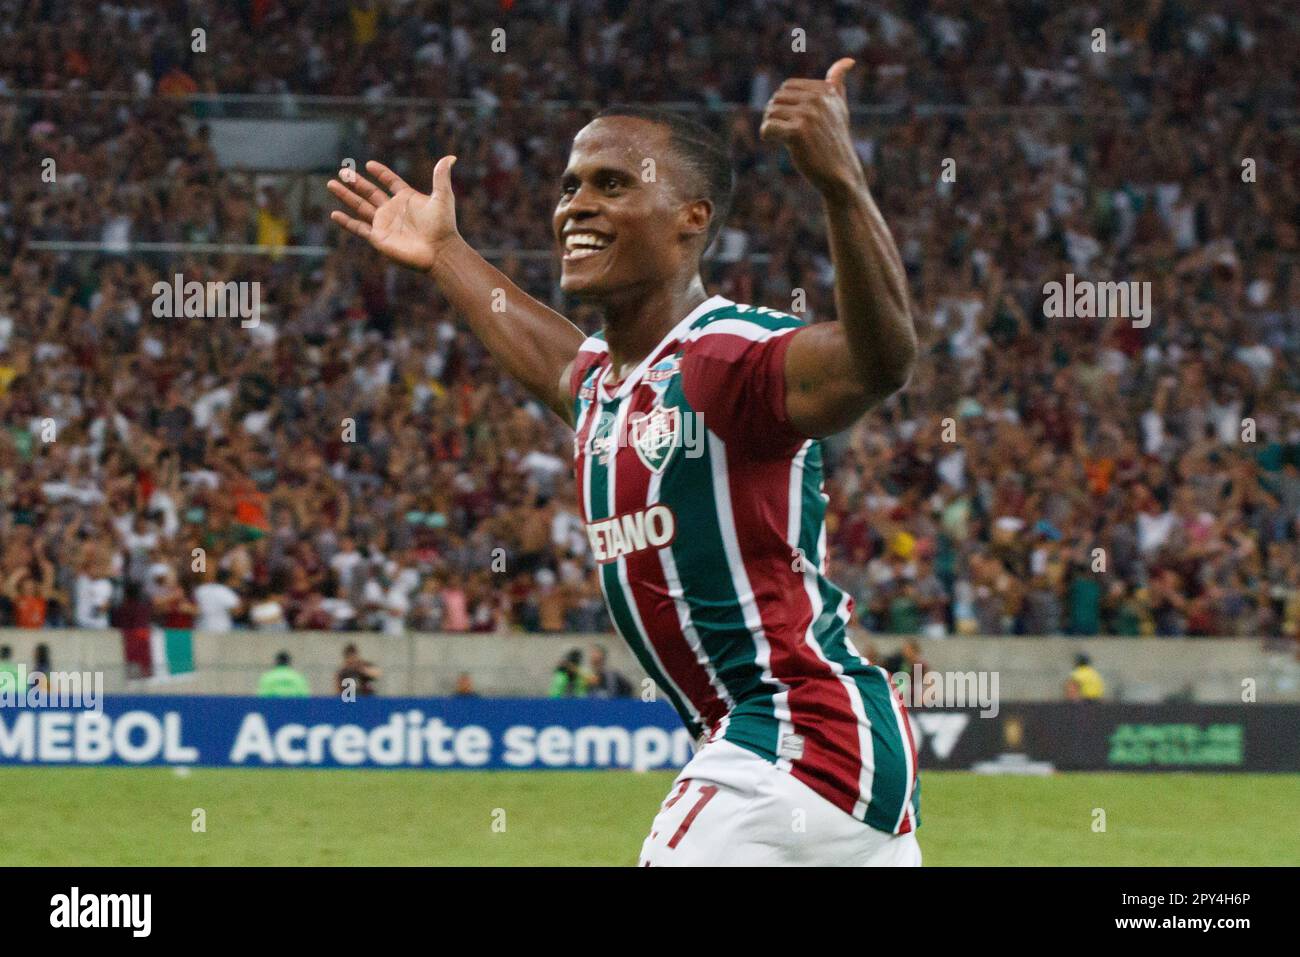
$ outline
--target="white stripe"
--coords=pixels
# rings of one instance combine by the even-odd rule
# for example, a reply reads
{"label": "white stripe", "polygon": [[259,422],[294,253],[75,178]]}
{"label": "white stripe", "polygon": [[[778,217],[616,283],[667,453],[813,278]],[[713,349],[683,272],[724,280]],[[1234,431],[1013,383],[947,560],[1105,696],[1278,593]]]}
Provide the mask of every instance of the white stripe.
{"label": "white stripe", "polygon": [[[815,626],[824,608],[819,586],[825,530],[823,523],[817,547],[818,555],[812,557],[804,556],[801,568],[804,587],[810,603],[812,613],[804,637],[805,643],[828,668],[846,689],[851,709],[855,717],[860,756],[860,766],[858,788],[859,795],[851,815],[859,820],[864,819],[870,799],[874,768],[871,727],[859,689],[852,677],[845,674],[842,665],[827,658],[816,639]],[[808,440],[792,460],[789,492],[788,525],[787,534],[792,553],[798,548],[802,518],[802,498],[805,462],[813,443]],[[836,615],[844,613],[849,597],[845,594]]]}
{"label": "white stripe", "polygon": [[[727,712],[723,717],[717,730],[718,735],[724,735],[735,702],[724,685],[718,677],[692,621],[689,606],[684,599],[684,592],[671,547],[658,548],[660,563],[664,573],[669,595],[673,600],[681,630],[697,661],[704,669],[711,685],[726,706]],[[652,473],[649,481],[646,505],[650,506],[659,502],[662,480],[662,473]]]}
{"label": "white stripe", "polygon": [[593,336],[585,339],[579,348],[578,352],[599,353],[604,353],[608,352],[608,346],[607,342]]}
{"label": "white stripe", "polygon": [[719,335],[732,335],[758,343],[800,331],[807,327],[802,325],[771,329],[751,320],[732,318],[716,320],[690,333],[686,341],[693,342],[708,336]]}
{"label": "white stripe", "polygon": [[598,395],[608,398],[617,398],[626,397],[640,380],[646,370],[668,342],[679,337],[682,332],[703,315],[734,304],[731,300],[715,295],[704,301],[673,327],[641,361],[634,371],[622,380],[612,396],[606,395],[602,381]]}
{"label": "white stripe", "polygon": [[151,674],[153,678],[164,678],[170,676],[170,665],[166,652],[166,641],[164,629],[157,626],[152,626],[149,633],[151,665]]}
{"label": "white stripe", "polygon": [[[630,615],[641,641],[664,679],[690,714],[694,723],[704,729],[705,722],[691,700],[673,680],[657,654],[639,613],[628,577],[626,555],[620,555],[616,560],[616,570],[622,593]],[[621,441],[611,443],[609,463],[607,471],[608,501],[608,513],[612,518],[616,513],[616,492],[617,454],[622,446]],[[613,435],[621,436],[631,402],[622,402],[618,410],[613,425]],[[605,579],[603,573],[598,575],[603,589]]]}
{"label": "white stripe", "polygon": [[[755,642],[755,663],[761,667],[761,680],[777,689],[773,696],[774,715],[778,721],[778,748],[783,737],[794,732],[788,705],[789,687],[773,676],[771,669],[771,648],[764,631],[757,603],[745,569],[739,546],[730,494],[725,445],[713,432],[706,430],[710,453],[712,480],[717,518],[729,570],[745,623]],[[788,772],[791,767],[791,762],[777,755],[776,767]]]}

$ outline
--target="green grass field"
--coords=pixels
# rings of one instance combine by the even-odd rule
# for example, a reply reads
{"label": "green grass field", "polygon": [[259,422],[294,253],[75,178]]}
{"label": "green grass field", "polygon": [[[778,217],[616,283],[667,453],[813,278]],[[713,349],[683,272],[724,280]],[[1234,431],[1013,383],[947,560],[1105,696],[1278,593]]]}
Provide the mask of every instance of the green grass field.
{"label": "green grass field", "polygon": [[[673,778],[670,773],[594,772],[420,772],[196,769],[182,777],[170,769],[0,768],[0,865],[634,865],[645,830]],[[927,865],[1289,865],[1300,863],[1300,775],[1132,774],[1069,774],[1046,778],[985,777],[962,773],[929,772],[923,776],[923,826],[918,833]],[[1106,833],[1093,832],[1093,808],[1106,810]],[[202,808],[206,815],[206,833],[192,832],[193,811]],[[492,828],[496,809],[504,809],[505,832]]]}

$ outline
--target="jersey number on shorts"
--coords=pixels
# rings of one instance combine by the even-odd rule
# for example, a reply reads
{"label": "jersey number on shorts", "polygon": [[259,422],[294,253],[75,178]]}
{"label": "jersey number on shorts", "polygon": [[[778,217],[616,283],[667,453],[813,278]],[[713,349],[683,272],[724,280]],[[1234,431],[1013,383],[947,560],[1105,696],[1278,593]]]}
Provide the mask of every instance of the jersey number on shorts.
{"label": "jersey number on shorts", "polygon": [[[684,818],[667,845],[668,849],[675,849],[701,811],[719,790],[718,785],[702,785],[699,789],[700,797]],[[683,791],[673,798],[668,806],[674,804],[685,792],[685,788]]]}

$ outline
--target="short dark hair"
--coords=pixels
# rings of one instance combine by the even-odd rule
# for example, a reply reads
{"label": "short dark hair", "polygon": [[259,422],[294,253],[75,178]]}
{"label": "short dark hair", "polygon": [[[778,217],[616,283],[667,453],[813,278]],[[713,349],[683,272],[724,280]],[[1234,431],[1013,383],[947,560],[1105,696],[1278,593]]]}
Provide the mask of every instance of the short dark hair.
{"label": "short dark hair", "polygon": [[699,122],[680,113],[648,106],[632,105],[615,105],[603,110],[593,118],[620,117],[639,118],[665,126],[669,129],[671,146],[703,182],[704,197],[713,204],[713,213],[707,234],[706,247],[711,243],[725,222],[731,206],[734,187],[734,174],[727,142],[715,132]]}
{"label": "short dark hair", "polygon": [[291,664],[291,655],[286,651],[282,651],[277,654],[275,661],[277,666],[283,667]]}

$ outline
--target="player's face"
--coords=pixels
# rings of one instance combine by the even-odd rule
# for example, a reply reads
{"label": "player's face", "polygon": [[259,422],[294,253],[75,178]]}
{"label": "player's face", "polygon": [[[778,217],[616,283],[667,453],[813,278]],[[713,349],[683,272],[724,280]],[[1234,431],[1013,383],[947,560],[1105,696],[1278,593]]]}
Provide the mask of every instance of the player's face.
{"label": "player's face", "polygon": [[683,232],[683,203],[672,188],[673,176],[680,175],[678,162],[670,146],[670,132],[652,121],[629,117],[605,117],[588,124],[576,135],[561,186],[561,195],[552,222],[562,258],[561,288],[567,293],[597,300],[622,290],[670,280],[688,266],[692,251],[689,233]]}

